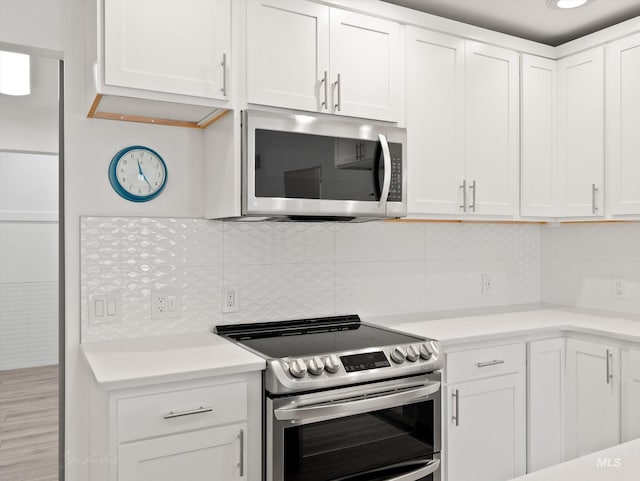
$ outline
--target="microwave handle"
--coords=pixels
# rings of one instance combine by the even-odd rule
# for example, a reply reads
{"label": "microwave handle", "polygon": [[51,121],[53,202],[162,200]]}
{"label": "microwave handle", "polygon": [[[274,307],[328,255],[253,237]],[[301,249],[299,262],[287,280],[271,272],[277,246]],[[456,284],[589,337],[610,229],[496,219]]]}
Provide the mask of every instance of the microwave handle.
{"label": "microwave handle", "polygon": [[381,145],[383,158],[384,162],[384,172],[383,185],[381,193],[380,201],[380,205],[386,204],[389,194],[391,179],[391,159],[390,152],[387,140],[383,134],[379,134],[379,141]]}

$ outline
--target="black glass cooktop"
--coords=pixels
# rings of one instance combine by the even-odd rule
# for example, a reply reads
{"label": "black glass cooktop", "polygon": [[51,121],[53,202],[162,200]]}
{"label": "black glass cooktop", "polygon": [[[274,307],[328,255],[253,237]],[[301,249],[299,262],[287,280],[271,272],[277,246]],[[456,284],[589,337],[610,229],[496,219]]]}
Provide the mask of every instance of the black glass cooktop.
{"label": "black glass cooktop", "polygon": [[250,324],[216,326],[215,333],[229,338],[270,358],[309,356],[316,354],[337,352],[396,345],[423,341],[423,338],[413,336],[362,323],[357,315],[352,315],[287,321]]}

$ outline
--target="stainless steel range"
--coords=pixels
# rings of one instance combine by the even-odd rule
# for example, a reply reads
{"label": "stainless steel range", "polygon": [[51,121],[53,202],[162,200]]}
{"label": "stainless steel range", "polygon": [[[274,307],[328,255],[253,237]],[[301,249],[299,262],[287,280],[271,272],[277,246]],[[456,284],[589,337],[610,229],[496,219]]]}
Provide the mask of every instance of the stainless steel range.
{"label": "stainless steel range", "polygon": [[440,385],[443,360],[439,343],[435,340],[413,336],[361,322],[357,315],[277,322],[218,326],[215,332],[236,342],[266,359],[268,364],[264,374],[265,401],[264,460],[266,481],[440,481],[441,413]]}

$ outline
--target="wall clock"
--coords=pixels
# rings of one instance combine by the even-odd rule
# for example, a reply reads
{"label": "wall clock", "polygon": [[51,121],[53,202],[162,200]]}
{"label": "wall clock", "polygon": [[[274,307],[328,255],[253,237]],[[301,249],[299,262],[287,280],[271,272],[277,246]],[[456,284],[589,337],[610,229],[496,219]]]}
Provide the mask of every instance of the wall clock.
{"label": "wall clock", "polygon": [[109,166],[109,180],[114,190],[122,197],[133,202],[147,202],[158,196],[165,187],[167,179],[167,171],[165,163],[160,155],[152,149],[142,146],[131,146],[123,149],[115,154]]}

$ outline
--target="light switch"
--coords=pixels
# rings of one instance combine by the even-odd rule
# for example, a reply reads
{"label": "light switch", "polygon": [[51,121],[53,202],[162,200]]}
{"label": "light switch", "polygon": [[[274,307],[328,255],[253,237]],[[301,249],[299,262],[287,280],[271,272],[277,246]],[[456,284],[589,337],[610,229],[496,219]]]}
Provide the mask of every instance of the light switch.
{"label": "light switch", "polygon": [[102,317],[105,315],[105,311],[104,300],[100,299],[95,301],[95,316],[98,317]]}
{"label": "light switch", "polygon": [[116,302],[115,298],[108,298],[107,301],[107,315],[110,316],[115,316],[116,314]]}

